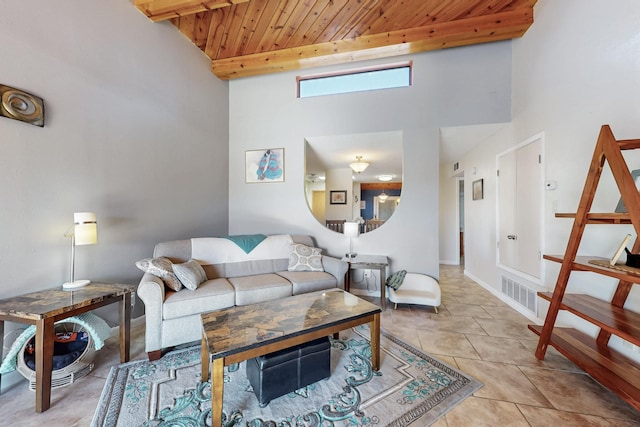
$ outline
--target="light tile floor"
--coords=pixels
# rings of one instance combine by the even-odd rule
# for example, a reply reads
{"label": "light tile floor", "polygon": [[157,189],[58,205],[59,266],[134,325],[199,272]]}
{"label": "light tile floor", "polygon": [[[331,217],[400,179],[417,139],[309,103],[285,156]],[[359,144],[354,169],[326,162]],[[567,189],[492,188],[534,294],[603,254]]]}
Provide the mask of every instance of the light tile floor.
{"label": "light tile floor", "polygon": [[[435,423],[435,427],[496,426],[589,426],[612,427],[640,426],[640,413],[594,381],[553,349],[549,348],[546,359],[541,362],[533,356],[538,338],[526,328],[530,321],[462,274],[462,268],[455,266],[441,266],[440,283],[442,290],[442,304],[437,315],[432,308],[415,306],[400,306],[396,311],[390,303],[382,316],[382,326],[388,331],[483,382],[483,387]],[[115,335],[108,340],[106,348],[96,353],[95,361],[96,369],[88,376],[67,387],[53,390],[51,409],[41,414],[34,413],[34,394],[28,390],[26,380],[4,389],[0,397],[0,426],[89,426],[110,366],[118,363],[118,341]],[[144,347],[144,325],[140,318],[133,321],[131,350],[132,360],[145,358]]]}
{"label": "light tile floor", "polygon": [[463,275],[461,266],[440,266],[440,282],[442,293],[442,304],[437,315],[431,308],[399,306],[397,310],[388,309],[382,320],[383,328],[479,380],[485,385],[433,425],[439,427],[492,426],[640,426],[640,413],[596,382],[550,346],[544,361],[537,360],[534,355],[538,337],[527,328],[529,320],[471,280]]}

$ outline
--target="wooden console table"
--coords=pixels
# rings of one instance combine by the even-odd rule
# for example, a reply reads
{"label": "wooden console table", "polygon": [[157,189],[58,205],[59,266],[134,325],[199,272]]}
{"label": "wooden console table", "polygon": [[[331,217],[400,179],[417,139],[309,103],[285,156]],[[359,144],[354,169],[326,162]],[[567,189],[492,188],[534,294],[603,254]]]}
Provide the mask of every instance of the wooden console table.
{"label": "wooden console table", "polygon": [[130,356],[130,327],[132,286],[120,284],[107,284],[94,283],[71,291],[63,290],[61,286],[54,288],[5,299],[0,301],[0,350],[3,344],[4,321],[8,321],[36,325],[36,333],[35,337],[36,347],[35,359],[36,373],[35,408],[36,412],[43,412],[50,408],[52,369],[55,332],[55,322],[117,302],[120,302],[120,359],[122,363],[127,362]]}
{"label": "wooden console table", "polygon": [[347,272],[347,279],[345,282],[345,289],[348,293],[350,291],[351,277],[351,270],[358,269],[367,269],[378,270],[379,274],[381,302],[381,306],[384,311],[386,308],[386,269],[388,265],[388,258],[383,255],[366,255],[358,254],[355,258],[343,257],[342,261],[349,263],[349,268]]}

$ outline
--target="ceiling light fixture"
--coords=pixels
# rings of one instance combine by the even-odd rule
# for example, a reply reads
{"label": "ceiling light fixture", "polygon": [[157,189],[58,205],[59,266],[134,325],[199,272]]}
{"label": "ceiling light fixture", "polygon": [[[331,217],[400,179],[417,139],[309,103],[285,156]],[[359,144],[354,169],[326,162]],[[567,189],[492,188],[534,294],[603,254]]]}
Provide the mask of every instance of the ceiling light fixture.
{"label": "ceiling light fixture", "polygon": [[361,173],[365,170],[366,170],[369,165],[369,163],[365,162],[362,161],[362,156],[356,156],[356,162],[352,163],[349,165],[352,170],[357,173]]}
{"label": "ceiling light fixture", "polygon": [[383,189],[383,191],[378,195],[379,200],[384,203],[388,198],[390,196],[386,194]]}
{"label": "ceiling light fixture", "polygon": [[377,180],[385,182],[390,181],[393,179],[393,175],[389,175],[388,174],[384,175],[379,175]]}

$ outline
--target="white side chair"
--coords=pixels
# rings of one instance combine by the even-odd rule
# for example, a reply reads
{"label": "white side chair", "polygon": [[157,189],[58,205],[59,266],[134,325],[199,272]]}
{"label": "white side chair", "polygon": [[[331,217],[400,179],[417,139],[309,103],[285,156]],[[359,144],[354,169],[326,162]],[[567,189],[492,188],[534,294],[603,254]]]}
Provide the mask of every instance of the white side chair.
{"label": "white side chair", "polygon": [[389,300],[395,304],[393,309],[397,309],[397,303],[433,306],[436,313],[438,312],[437,308],[441,303],[441,291],[438,283],[433,277],[418,273],[407,273],[402,284],[398,290],[388,288],[388,292]]}

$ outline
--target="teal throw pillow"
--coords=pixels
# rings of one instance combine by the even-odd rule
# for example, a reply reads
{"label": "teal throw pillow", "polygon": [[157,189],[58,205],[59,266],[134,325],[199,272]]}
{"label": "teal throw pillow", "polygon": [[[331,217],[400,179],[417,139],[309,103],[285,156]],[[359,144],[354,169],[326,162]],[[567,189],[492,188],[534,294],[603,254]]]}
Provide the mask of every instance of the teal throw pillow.
{"label": "teal throw pillow", "polygon": [[395,290],[398,290],[402,284],[406,274],[406,270],[402,270],[395,273],[388,277],[386,281],[386,285]]}

